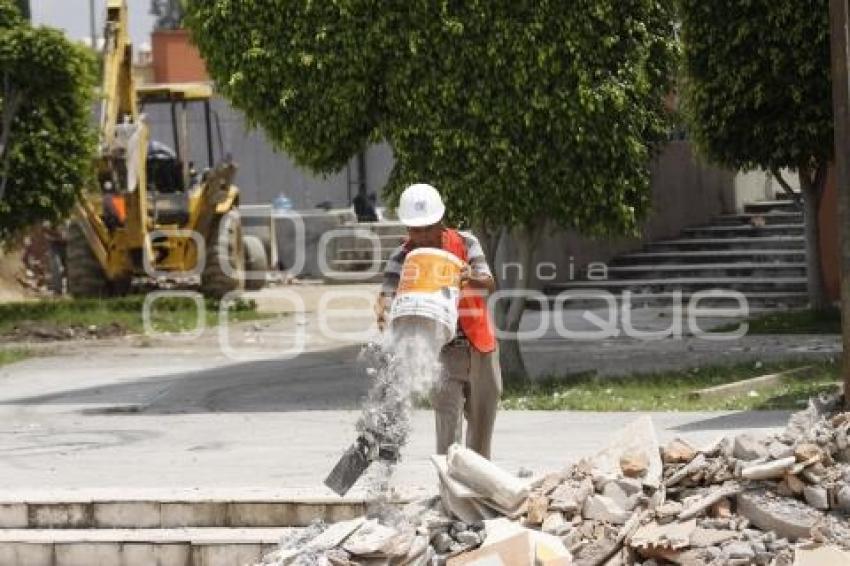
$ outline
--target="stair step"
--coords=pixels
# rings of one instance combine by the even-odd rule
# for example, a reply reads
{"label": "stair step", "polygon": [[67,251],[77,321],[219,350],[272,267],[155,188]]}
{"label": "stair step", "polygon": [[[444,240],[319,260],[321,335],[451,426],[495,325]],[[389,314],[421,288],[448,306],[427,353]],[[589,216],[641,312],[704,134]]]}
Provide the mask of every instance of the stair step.
{"label": "stair step", "polygon": [[671,276],[680,277],[703,277],[707,278],[718,277],[764,277],[768,276],[805,277],[806,263],[760,263],[740,262],[738,263],[678,264],[653,264],[622,266],[609,266],[607,270],[609,278],[622,278],[636,280],[641,277],[667,277]]}
{"label": "stair step", "polygon": [[682,235],[687,237],[730,238],[736,238],[744,235],[751,234],[755,236],[769,236],[773,235],[777,236],[786,235],[791,236],[798,235],[802,235],[804,230],[804,225],[800,223],[798,224],[782,224],[768,225],[761,227],[757,227],[750,225],[724,226],[722,225],[710,225],[687,228],[682,231]]}
{"label": "stair step", "polygon": [[655,242],[648,245],[647,250],[666,251],[682,249],[700,249],[711,250],[722,249],[726,250],[761,249],[770,249],[803,250],[805,246],[805,239],[801,236],[770,236],[764,237],[755,236],[751,237],[707,238],[685,238]]}
{"label": "stair step", "polygon": [[83,529],[213,527],[248,528],[267,527],[298,527],[307,525],[318,518],[330,523],[361,516],[366,510],[366,502],[361,499],[302,498],[266,496],[244,497],[239,494],[224,494],[224,498],[172,497],[140,494],[139,499],[121,500],[106,498],[69,497],[60,494],[51,497],[0,498],[0,528],[15,529]]}
{"label": "stair step", "polygon": [[748,225],[756,219],[763,219],[767,225],[786,224],[802,224],[804,221],[802,212],[772,211],[757,213],[729,214],[715,217],[711,220],[713,225]]}
{"label": "stair step", "polygon": [[804,250],[760,249],[752,250],[717,250],[705,251],[701,250],[687,251],[655,252],[639,252],[617,256],[608,263],[612,266],[631,265],[650,263],[674,263],[679,264],[702,263],[722,263],[739,261],[753,263],[805,262],[805,254]]}
{"label": "stair step", "polygon": [[799,211],[800,209],[796,202],[786,199],[781,200],[759,201],[745,204],[744,208],[744,212],[749,213],[763,213],[773,211]]}
{"label": "stair step", "polygon": [[[780,308],[790,308],[803,307],[808,304],[808,295],[804,292],[766,292],[744,292],[750,313],[771,311]],[[586,297],[570,298],[566,295],[562,295],[560,302],[557,296],[559,293],[552,290],[547,290],[548,308],[554,308],[558,303],[563,310],[602,308],[606,303],[602,298],[596,299]],[[632,308],[651,307],[670,307],[673,302],[673,295],[669,292],[661,293],[632,293],[629,299]],[[712,296],[699,299],[700,308],[736,308],[740,306],[737,300],[728,297]],[[681,292],[681,301],[684,310],[694,295],[690,292]],[[617,293],[613,295],[617,304],[621,305],[624,301],[624,294]],[[529,301],[529,308],[537,309],[541,307],[538,301]]]}
{"label": "stair step", "polygon": [[294,533],[294,529],[280,528],[244,529],[222,528],[180,528],[176,529],[85,529],[61,530],[39,529],[0,529],[0,563],[4,566],[151,566],[237,566],[254,564],[262,560],[264,555],[277,549],[281,538]]}
{"label": "stair step", "polygon": [[779,290],[787,292],[806,292],[806,277],[723,277],[705,278],[695,277],[691,278],[683,277],[681,278],[666,278],[631,280],[627,279],[613,280],[587,281],[583,280],[553,285],[549,288],[555,292],[570,290],[597,290],[611,292],[619,292],[623,290],[628,290],[651,293],[664,293],[679,290],[689,292],[713,290],[732,290],[740,292],[773,291]]}

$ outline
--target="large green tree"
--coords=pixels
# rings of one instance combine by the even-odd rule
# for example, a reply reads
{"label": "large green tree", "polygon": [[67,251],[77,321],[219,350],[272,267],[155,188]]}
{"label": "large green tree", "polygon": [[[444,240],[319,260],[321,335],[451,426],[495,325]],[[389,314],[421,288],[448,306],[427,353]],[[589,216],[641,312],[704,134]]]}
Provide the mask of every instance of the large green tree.
{"label": "large green tree", "polygon": [[32,27],[20,14],[11,0],[0,0],[0,132],[0,242],[36,222],[46,220],[55,221],[67,215],[74,203],[76,193],[88,179],[95,148],[95,138],[91,118],[95,79],[94,59],[88,49],[67,40],[60,31],[42,27]]}
{"label": "large green tree", "polygon": [[698,149],[711,160],[731,168],[745,170],[760,168],[769,171],[790,192],[789,184],[781,175],[786,167],[797,172],[802,193],[806,228],[808,284],[811,307],[818,309],[826,307],[818,232],[818,212],[833,151],[833,130],[831,96],[828,0],[805,2],[798,0],[680,0],[684,56],[683,107]]}
{"label": "large green tree", "polygon": [[[431,182],[444,194],[452,219],[476,228],[492,253],[510,235],[523,276],[499,282],[506,288],[524,288],[532,279],[535,250],[546,227],[563,227],[594,235],[634,233],[648,208],[650,159],[654,148],[667,133],[663,100],[673,71],[675,48],[671,0],[581,0],[566,6],[559,1],[481,0],[458,2],[423,0],[256,1],[189,0],[186,20],[220,90],[302,165],[319,172],[335,172],[372,141],[387,140],[397,160],[385,193],[392,200],[410,182]],[[525,300],[503,301],[498,318],[501,329],[517,329]],[[508,373],[525,373],[517,341],[502,340],[503,369]]]}

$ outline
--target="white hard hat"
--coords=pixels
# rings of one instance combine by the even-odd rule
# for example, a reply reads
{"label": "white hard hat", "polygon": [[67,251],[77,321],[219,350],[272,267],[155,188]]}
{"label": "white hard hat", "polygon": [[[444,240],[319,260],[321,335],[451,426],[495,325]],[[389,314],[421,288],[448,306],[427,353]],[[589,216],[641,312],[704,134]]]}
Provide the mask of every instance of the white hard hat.
{"label": "white hard hat", "polygon": [[443,218],[445,211],[445,206],[439,193],[433,186],[419,183],[408,186],[403,192],[400,198],[398,210],[398,217],[407,227],[423,227],[435,224]]}

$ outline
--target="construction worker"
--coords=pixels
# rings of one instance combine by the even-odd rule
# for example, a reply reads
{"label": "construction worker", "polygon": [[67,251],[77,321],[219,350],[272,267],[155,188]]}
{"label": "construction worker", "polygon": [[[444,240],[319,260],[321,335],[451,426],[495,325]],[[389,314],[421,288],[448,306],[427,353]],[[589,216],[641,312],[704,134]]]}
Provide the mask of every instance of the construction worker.
{"label": "construction worker", "polygon": [[462,420],[465,413],[467,424],[466,445],[486,458],[490,458],[492,434],[502,386],[498,352],[492,320],[486,307],[486,294],[494,290],[495,283],[480,243],[474,235],[445,227],[442,221],[446,209],[436,188],[426,184],[415,184],[406,188],[399,199],[398,216],[408,229],[408,238],[389,258],[376,308],[379,328],[384,329],[386,315],[399,283],[403,263],[407,254],[414,249],[424,247],[441,249],[452,253],[464,262],[461,278],[461,294],[457,335],[441,352],[442,378],[433,389],[431,398],[436,420],[437,454],[445,454],[450,445],[461,441]]}

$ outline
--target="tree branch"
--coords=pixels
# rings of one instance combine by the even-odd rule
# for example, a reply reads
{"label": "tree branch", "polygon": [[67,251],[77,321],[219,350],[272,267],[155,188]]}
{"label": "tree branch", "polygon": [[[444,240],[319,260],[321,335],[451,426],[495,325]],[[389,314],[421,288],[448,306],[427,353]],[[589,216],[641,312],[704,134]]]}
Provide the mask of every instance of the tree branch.
{"label": "tree branch", "polygon": [[799,207],[801,203],[801,196],[793,190],[786,180],[782,176],[781,172],[776,168],[770,170],[770,174],[778,181],[780,185],[783,189]]}

